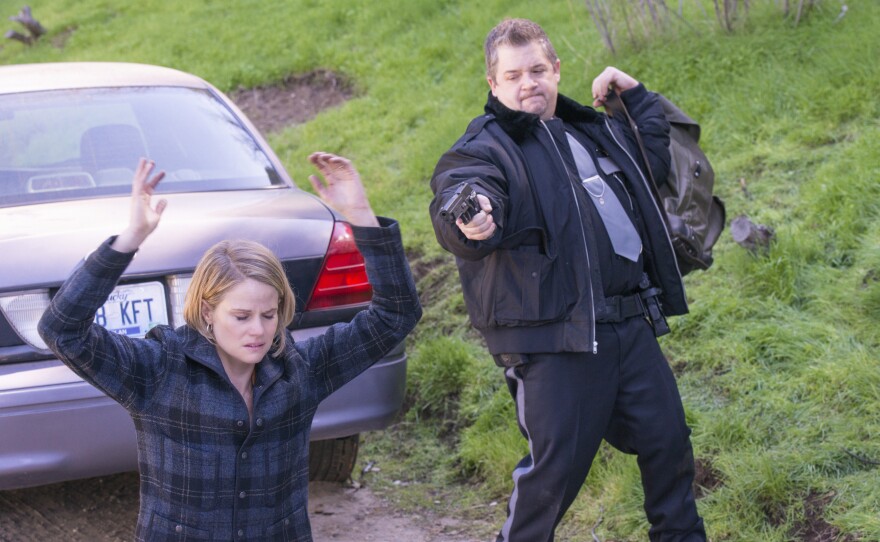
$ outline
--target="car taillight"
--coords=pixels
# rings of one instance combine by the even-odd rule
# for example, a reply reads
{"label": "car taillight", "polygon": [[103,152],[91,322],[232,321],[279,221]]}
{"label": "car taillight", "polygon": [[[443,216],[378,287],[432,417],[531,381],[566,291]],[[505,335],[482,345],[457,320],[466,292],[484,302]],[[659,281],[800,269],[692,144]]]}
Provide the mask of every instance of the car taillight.
{"label": "car taillight", "polygon": [[368,302],[372,299],[372,288],[368,281],[363,258],[356,246],[351,228],[346,222],[336,222],[333,231],[326,258],[316,284],[306,308],[307,311]]}
{"label": "car taillight", "polygon": [[172,326],[176,328],[186,323],[183,316],[185,296],[189,286],[192,281],[192,275],[173,275],[168,277],[168,282],[169,290],[168,294],[171,308],[171,318]]}
{"label": "car taillight", "polygon": [[38,333],[37,326],[40,319],[50,303],[48,290],[38,290],[0,297],[0,309],[7,321],[21,338],[33,348],[43,352],[49,352],[48,347]]}

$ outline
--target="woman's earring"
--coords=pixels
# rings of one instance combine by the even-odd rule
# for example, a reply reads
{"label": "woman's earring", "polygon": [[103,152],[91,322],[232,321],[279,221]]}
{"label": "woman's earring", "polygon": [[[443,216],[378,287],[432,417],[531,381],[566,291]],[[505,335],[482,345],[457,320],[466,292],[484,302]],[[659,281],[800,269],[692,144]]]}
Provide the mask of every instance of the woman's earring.
{"label": "woman's earring", "polygon": [[207,331],[209,335],[213,335],[213,326],[210,322],[208,325],[207,323]]}

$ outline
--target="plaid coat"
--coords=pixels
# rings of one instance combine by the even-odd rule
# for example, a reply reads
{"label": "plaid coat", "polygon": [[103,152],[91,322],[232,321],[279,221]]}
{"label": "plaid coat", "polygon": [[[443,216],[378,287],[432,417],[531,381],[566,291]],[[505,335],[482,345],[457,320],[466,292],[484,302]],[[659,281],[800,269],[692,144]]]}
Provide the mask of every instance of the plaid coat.
{"label": "plaid coat", "polygon": [[353,228],[357,245],[363,253],[374,292],[372,304],[349,323],[331,326],[323,335],[295,344],[291,336],[281,357],[268,356],[256,366],[253,419],[249,419],[245,402],[226,376],[215,347],[191,327],[156,327],[142,340],[116,335],[93,323],[96,310],[101,307],[134,255],[111,250],[109,239],[90,255],[63,285],[40,322],[39,330],[48,345],[72,370],[125,407],[132,416],[137,434],[140,477],[140,504],[136,540],[312,540],[307,511],[309,433],[313,415],[320,401],[374,363],[406,337],[421,316],[420,304],[405,256],[397,223],[383,218],[381,228]]}

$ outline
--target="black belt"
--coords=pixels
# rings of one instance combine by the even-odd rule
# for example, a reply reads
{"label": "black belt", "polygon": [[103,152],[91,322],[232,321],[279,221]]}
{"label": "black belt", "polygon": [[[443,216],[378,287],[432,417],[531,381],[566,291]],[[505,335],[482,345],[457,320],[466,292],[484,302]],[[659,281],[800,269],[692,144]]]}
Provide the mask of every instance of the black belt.
{"label": "black belt", "polygon": [[630,318],[638,316],[645,316],[646,313],[643,302],[639,294],[613,296],[605,298],[604,307],[596,309],[596,323],[614,323],[621,322]]}

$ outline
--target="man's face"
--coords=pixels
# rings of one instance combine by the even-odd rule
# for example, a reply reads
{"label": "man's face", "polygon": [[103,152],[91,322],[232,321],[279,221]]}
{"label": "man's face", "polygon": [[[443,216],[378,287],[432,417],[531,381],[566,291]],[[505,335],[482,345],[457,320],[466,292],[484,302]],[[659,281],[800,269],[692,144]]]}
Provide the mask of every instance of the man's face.
{"label": "man's face", "polygon": [[511,109],[536,114],[543,120],[551,118],[555,112],[558,93],[558,83],[560,79],[560,63],[557,59],[554,63],[549,60],[538,42],[532,42],[523,46],[501,46],[497,48],[498,60],[494,77],[486,77],[493,94],[502,104]]}

